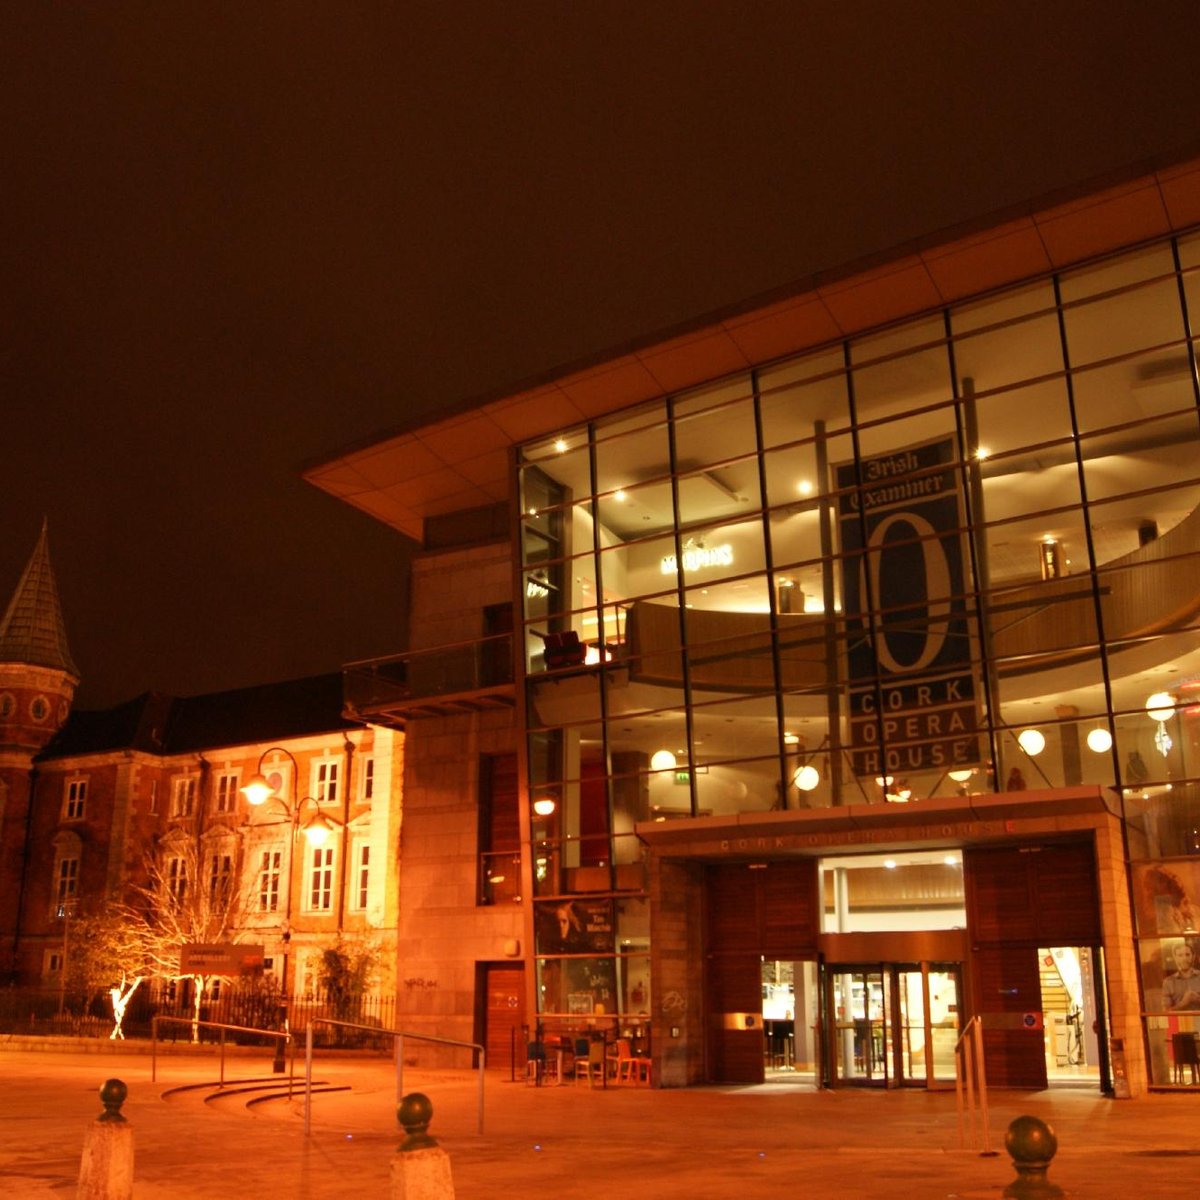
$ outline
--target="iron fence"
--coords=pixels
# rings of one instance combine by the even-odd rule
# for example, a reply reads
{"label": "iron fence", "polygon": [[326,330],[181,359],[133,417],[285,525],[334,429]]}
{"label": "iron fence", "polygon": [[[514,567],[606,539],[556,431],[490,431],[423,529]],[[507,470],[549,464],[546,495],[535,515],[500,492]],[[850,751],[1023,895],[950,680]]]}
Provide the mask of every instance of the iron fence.
{"label": "iron fence", "polygon": [[[190,986],[181,981],[174,988],[161,983],[139,987],[132,998],[122,1027],[126,1038],[150,1038],[152,1018],[164,1015],[190,1022],[195,1015],[202,1021],[253,1028],[277,1029],[281,1020],[279,992],[259,986],[242,989],[235,985],[220,988],[217,995],[204,997],[196,1014]],[[0,988],[0,1033],[14,1035],[107,1037],[113,1026],[109,997],[102,994],[90,1000],[55,987],[9,987]],[[386,1029],[396,1025],[397,1005],[395,995],[351,997],[312,996],[292,998],[288,1012],[290,1031],[300,1036],[313,1018],[350,1023],[360,1027]],[[330,1027],[322,1029],[317,1044],[349,1047],[390,1048],[390,1037],[375,1038],[359,1027],[352,1032]],[[269,1045],[273,1039],[245,1033],[234,1039],[245,1044]],[[171,1035],[175,1041],[191,1040],[190,1028],[172,1022]],[[199,1040],[209,1040],[202,1028]]]}

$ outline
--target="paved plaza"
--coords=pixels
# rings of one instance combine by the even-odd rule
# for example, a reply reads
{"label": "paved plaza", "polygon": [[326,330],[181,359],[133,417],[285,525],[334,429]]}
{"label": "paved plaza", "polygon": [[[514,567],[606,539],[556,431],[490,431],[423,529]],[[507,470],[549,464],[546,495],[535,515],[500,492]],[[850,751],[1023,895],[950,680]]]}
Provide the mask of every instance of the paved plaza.
{"label": "paved plaza", "polygon": [[[405,1070],[404,1090],[429,1094],[435,1109],[431,1130],[451,1156],[458,1200],[498,1197],[681,1198],[823,1197],[998,1198],[1015,1174],[1008,1159],[959,1149],[954,1093],[814,1091],[789,1084],[662,1091],[630,1087],[531,1087],[493,1071],[487,1077],[484,1133],[476,1130],[477,1082],[469,1071]],[[390,1159],[397,1146],[395,1066],[385,1057],[318,1055],[317,1077],[350,1089],[314,1095],[310,1136],[305,1138],[302,1098],[271,1100],[248,1108],[236,1080],[270,1080],[269,1054],[227,1058],[225,1094],[214,1100],[211,1089],[172,1090],[218,1080],[216,1050],[160,1057],[155,1082],[145,1053],[13,1050],[0,1043],[0,1197],[73,1197],[85,1127],[101,1110],[97,1090],[108,1077],[120,1077],[130,1088],[124,1112],[136,1131],[135,1196],[147,1200],[193,1197],[386,1197]],[[1191,1190],[1200,1158],[1200,1096],[1157,1095],[1135,1102],[1113,1102],[1085,1090],[992,1094],[992,1145],[1002,1151],[1006,1124],[1021,1113],[1039,1116],[1055,1127],[1061,1148],[1049,1175],[1071,1197],[1176,1197]]]}

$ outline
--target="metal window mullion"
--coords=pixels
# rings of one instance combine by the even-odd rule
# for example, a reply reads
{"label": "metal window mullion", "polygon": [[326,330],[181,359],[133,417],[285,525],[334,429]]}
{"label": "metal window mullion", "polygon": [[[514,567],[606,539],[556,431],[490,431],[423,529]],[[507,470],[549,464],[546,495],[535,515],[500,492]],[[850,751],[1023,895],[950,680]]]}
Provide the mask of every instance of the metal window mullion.
{"label": "metal window mullion", "polygon": [[[590,487],[589,499],[592,521],[592,550],[595,587],[595,609],[597,620],[599,669],[596,676],[596,682],[599,689],[599,703],[602,757],[605,774],[604,786],[607,817],[607,841],[609,848],[607,859],[610,888],[615,887],[614,806],[612,767],[608,729],[608,671],[606,633],[604,621],[603,584],[601,570],[601,542],[599,530],[598,490],[599,476],[594,422],[589,422],[587,428]],[[580,774],[582,787],[582,768]]]}
{"label": "metal window mullion", "polygon": [[1190,359],[1190,376],[1194,400],[1197,410],[1198,419],[1200,419],[1200,376],[1197,372],[1196,356],[1187,297],[1178,245],[1178,238],[1172,236],[1170,243],[1185,339],[1185,347]]}
{"label": "metal window mullion", "polygon": [[768,504],[767,476],[758,371],[754,368],[751,372],[751,397],[757,455],[764,562],[768,587],[768,609],[771,653],[774,682],[777,750],[780,774],[780,805],[785,811],[788,807],[789,779],[786,745],[783,740],[786,717],[783,696],[784,683],[779,642],[779,619],[772,538],[770,525],[771,513]]}
{"label": "metal window mullion", "polygon": [[[879,675],[877,655],[873,652],[880,633],[876,626],[876,605],[871,586],[871,574],[867,567],[869,551],[865,509],[860,502],[857,507],[863,556],[861,562],[862,579],[860,595],[865,602],[865,606],[874,662],[873,689],[875,693],[876,711],[879,715],[877,741],[880,777],[887,778],[886,747],[883,731],[883,704],[882,685]],[[853,451],[855,486],[860,492],[862,487],[861,468],[862,458],[850,345],[848,338],[842,344],[849,418],[849,429]],[[840,547],[841,552],[840,561],[844,572],[846,565],[844,546]],[[847,632],[846,643],[846,654],[849,661],[849,636]],[[860,791],[864,791],[860,779],[855,775]],[[851,704],[848,720],[853,716]]]}
{"label": "metal window mullion", "polygon": [[666,402],[667,420],[668,462],[670,474],[673,523],[673,537],[676,565],[676,592],[678,603],[682,686],[689,782],[689,803],[692,817],[698,816],[697,774],[694,768],[694,753],[692,699],[685,600],[683,547],[680,527],[681,520],[675,425],[675,399],[669,396]]}
{"label": "metal window mullion", "polygon": [[[1055,272],[1052,281],[1058,316],[1060,347],[1065,372],[1065,383],[1068,408],[1075,448],[1076,467],[1086,548],[1088,556],[1092,601],[1096,624],[1096,632],[1105,704],[1112,727],[1113,699],[1110,665],[1106,640],[1097,561],[1092,528],[1090,506],[1072,373],[1069,344],[1061,298],[1061,283],[1059,274]],[[1114,779],[1120,781],[1120,767],[1118,741],[1114,735],[1111,751]]]}
{"label": "metal window mullion", "polygon": [[[947,350],[952,390],[955,401],[955,420],[963,480],[963,493],[967,511],[967,541],[974,584],[975,618],[981,658],[981,673],[987,712],[986,733],[992,767],[991,790],[999,790],[997,726],[999,720],[998,687],[992,641],[991,618],[988,609],[991,595],[986,544],[987,533],[982,490],[982,467],[978,457],[979,442],[978,419],[973,383],[969,400],[961,395],[953,333],[951,308],[943,309],[947,338]],[[963,407],[970,402],[969,414]]]}

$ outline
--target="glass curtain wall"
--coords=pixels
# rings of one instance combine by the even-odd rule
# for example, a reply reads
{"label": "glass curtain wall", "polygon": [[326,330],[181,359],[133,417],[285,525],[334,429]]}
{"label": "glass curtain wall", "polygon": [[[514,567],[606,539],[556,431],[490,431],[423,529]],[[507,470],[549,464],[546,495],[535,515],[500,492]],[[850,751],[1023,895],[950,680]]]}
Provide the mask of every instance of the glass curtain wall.
{"label": "glass curtain wall", "polygon": [[[997,791],[1103,785],[1121,788],[1136,862],[1171,870],[1199,914],[1200,882],[1183,869],[1200,850],[1195,692],[1200,675],[1200,453],[1192,326],[1200,304],[1200,238],[1157,243],[641,406],[524,447],[520,463],[525,651],[539,903],[552,913],[567,897],[638,895],[643,887],[635,823],[844,804],[903,803]],[[1139,912],[1149,1019],[1161,1033],[1160,1073],[1170,1071],[1171,1036],[1185,1030],[1161,998],[1176,946],[1195,923],[1157,896]],[[608,958],[592,1002],[630,1013],[621,955],[645,956],[645,941],[596,916],[595,952]],[[583,1009],[582,991],[555,989],[550,935],[546,935],[544,1011]]]}

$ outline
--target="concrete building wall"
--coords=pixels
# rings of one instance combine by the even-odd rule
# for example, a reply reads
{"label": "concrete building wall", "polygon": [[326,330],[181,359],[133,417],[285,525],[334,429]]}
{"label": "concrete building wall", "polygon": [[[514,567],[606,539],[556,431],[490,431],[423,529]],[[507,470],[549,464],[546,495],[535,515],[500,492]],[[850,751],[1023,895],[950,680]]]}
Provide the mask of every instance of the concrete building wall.
{"label": "concrete building wall", "polygon": [[[483,1032],[478,1026],[482,998],[476,994],[477,964],[519,958],[523,919],[521,904],[481,905],[479,872],[480,768],[484,756],[516,752],[515,718],[509,709],[410,720],[406,727],[403,830],[401,837],[399,905],[400,922],[397,940],[397,1000],[401,1027],[414,1032],[472,1042]],[[411,646],[418,648],[469,641],[482,635],[484,608],[512,600],[512,566],[508,544],[500,543],[424,556],[413,567]],[[405,1053],[416,1062],[464,1065],[464,1051],[407,1043]]]}
{"label": "concrete building wall", "polygon": [[484,634],[483,613],[487,606],[512,602],[513,568],[511,548],[507,541],[422,556],[413,563],[411,587],[410,648],[417,649],[450,645],[479,638]]}
{"label": "concrete building wall", "polygon": [[[501,711],[410,723],[407,731],[404,826],[401,840],[400,921],[397,942],[397,998],[402,1029],[473,1042],[481,1031],[476,1028],[476,964],[517,957],[512,948],[521,940],[522,910],[519,904],[487,905],[479,904],[479,774],[482,755],[512,752],[512,717]],[[463,1053],[408,1045],[414,1061],[464,1064]]]}

